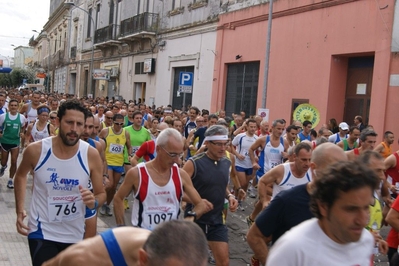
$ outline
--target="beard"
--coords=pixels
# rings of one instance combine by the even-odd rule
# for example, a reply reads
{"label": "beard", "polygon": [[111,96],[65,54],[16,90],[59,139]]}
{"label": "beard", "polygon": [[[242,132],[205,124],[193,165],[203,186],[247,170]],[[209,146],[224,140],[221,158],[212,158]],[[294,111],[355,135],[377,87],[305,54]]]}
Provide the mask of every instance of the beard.
{"label": "beard", "polygon": [[[64,145],[69,146],[73,146],[77,144],[77,143],[80,139],[80,135],[75,132],[69,133],[65,133],[60,126],[59,131],[59,136],[60,136],[62,141]],[[72,140],[68,139],[68,135],[73,135],[75,138],[75,140]]]}

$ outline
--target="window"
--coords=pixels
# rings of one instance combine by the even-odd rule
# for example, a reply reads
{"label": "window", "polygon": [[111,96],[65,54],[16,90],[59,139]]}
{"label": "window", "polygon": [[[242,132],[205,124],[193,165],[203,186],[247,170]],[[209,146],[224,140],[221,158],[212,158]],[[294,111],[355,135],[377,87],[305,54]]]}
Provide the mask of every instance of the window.
{"label": "window", "polygon": [[91,19],[90,19],[92,15],[92,8],[89,8],[88,13],[89,13],[88,20],[87,32],[87,36],[85,37],[90,38],[91,36]]}
{"label": "window", "polygon": [[144,62],[136,62],[135,65],[135,73],[136,75],[140,74],[144,74],[143,70],[144,68]]}
{"label": "window", "polygon": [[112,0],[110,2],[110,6],[109,21],[109,25],[113,24],[114,20],[114,1]]}

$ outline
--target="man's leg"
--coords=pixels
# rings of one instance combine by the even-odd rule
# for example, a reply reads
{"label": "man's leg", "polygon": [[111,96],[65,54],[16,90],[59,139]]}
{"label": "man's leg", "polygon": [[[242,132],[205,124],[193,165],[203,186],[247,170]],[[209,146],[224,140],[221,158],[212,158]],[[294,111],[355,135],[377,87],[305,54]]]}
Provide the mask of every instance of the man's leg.
{"label": "man's leg", "polygon": [[40,239],[28,239],[29,247],[33,266],[40,266],[46,261],[54,257],[63,250],[72,244],[61,243]]}
{"label": "man's leg", "polygon": [[[1,161],[0,176],[1,178],[4,174],[5,170],[7,167],[8,157],[9,153],[6,149],[2,147],[1,150]],[[7,144],[2,144],[5,145]]]}

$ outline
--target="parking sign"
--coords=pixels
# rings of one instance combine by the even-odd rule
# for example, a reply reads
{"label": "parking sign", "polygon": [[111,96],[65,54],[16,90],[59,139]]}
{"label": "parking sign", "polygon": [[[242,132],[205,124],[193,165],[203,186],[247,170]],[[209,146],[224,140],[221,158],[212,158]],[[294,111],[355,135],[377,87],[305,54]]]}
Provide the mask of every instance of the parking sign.
{"label": "parking sign", "polygon": [[191,72],[180,72],[179,77],[179,87],[178,91],[181,93],[192,93],[193,81],[193,73]]}

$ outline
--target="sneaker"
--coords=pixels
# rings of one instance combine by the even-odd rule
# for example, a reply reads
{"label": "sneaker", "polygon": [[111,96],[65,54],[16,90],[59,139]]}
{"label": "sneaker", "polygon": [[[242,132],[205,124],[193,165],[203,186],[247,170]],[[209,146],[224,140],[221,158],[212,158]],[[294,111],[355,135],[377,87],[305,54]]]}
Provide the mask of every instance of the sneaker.
{"label": "sneaker", "polygon": [[246,223],[247,221],[248,228],[250,228],[254,222],[255,221],[251,219],[250,216],[247,216],[246,219]]}
{"label": "sneaker", "polygon": [[10,178],[7,184],[7,188],[12,189],[14,188],[13,180],[11,179]]}
{"label": "sneaker", "polygon": [[245,211],[245,209],[242,204],[242,202],[239,202],[238,204],[238,208],[236,209],[243,211]]}
{"label": "sneaker", "polygon": [[105,204],[104,203],[100,210],[100,214],[102,215],[106,215],[107,207],[109,207]]}
{"label": "sneaker", "polygon": [[123,204],[124,202],[124,208],[125,210],[130,209],[129,204],[129,202],[127,198],[125,198]]}
{"label": "sneaker", "polygon": [[248,196],[251,198],[256,198],[256,196],[252,191],[248,191]]}
{"label": "sneaker", "polygon": [[260,266],[261,265],[259,260],[257,259],[253,256],[251,258],[251,264],[249,265],[254,266]]}
{"label": "sneaker", "polygon": [[0,177],[4,176],[5,171],[7,167],[7,165],[3,166],[0,168]]}
{"label": "sneaker", "polygon": [[108,206],[106,206],[106,215],[111,216],[113,215],[111,208]]}
{"label": "sneaker", "polygon": [[211,264],[215,265],[216,263],[215,259],[214,258],[211,250],[208,250],[208,263]]}

